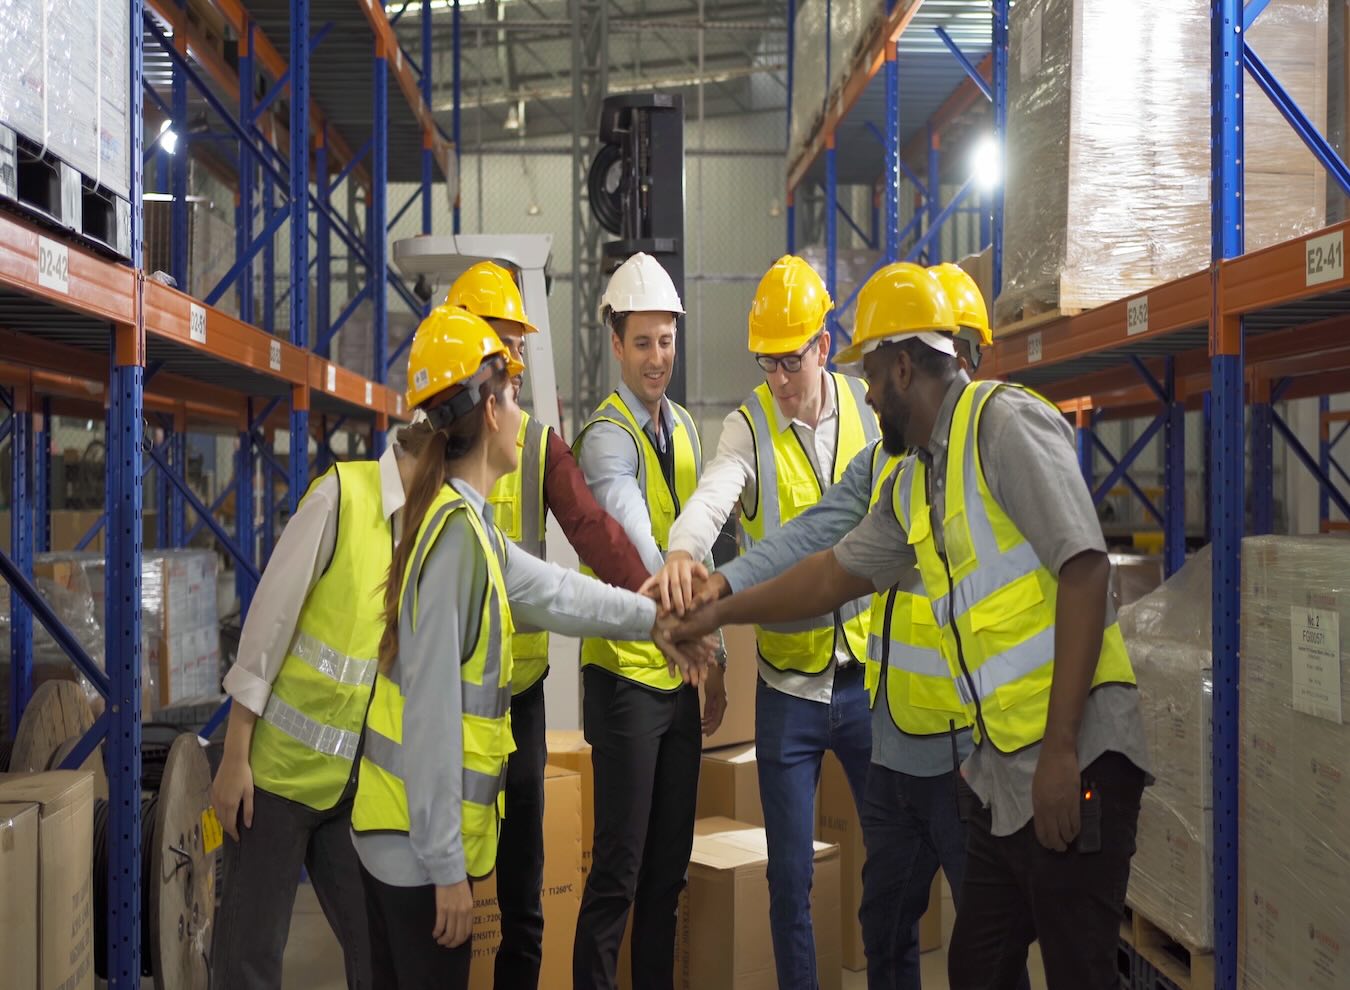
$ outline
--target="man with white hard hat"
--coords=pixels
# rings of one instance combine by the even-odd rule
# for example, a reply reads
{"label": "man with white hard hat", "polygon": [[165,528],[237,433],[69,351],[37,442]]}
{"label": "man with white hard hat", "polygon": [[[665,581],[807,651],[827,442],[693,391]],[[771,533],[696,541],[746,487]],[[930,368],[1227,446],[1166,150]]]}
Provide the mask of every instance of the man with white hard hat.
{"label": "man with white hard hat", "polygon": [[[702,719],[697,688],[684,683],[652,642],[584,639],[581,651],[584,686],[583,722],[594,765],[594,851],[577,925],[573,959],[573,987],[610,989],[616,985],[617,959],[630,909],[633,913],[632,964],[634,986],[655,990],[672,986],[676,910],[692,847],[702,731],[710,734],[720,725],[726,702],[720,665],[709,670]],[[665,395],[675,363],[676,320],[684,310],[671,279],[655,258],[638,252],[615,271],[604,294],[600,315],[612,332],[611,345],[621,373],[621,384],[599,406],[575,440],[578,462],[597,500],[623,527],[652,573],[662,569],[671,525],[697,486],[702,463],[700,438],[690,413]]]}

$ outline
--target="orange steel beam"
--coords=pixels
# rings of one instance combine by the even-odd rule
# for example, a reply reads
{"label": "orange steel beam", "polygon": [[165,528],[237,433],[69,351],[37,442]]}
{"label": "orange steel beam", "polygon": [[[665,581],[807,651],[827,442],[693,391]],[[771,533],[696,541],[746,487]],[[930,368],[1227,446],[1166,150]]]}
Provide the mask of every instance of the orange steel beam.
{"label": "orange steel beam", "polygon": [[[311,98],[310,105],[310,120],[312,129],[321,130],[327,124],[333,164],[338,167],[352,160],[354,153],[350,145],[331,123],[321,107]],[[260,28],[255,27],[253,34],[255,58],[275,81],[287,71],[287,63]],[[211,4],[222,14],[241,39],[248,39],[249,14],[240,0],[210,0]],[[367,167],[363,162],[353,171],[365,189],[370,190],[371,178]],[[157,10],[168,4],[169,0],[146,0]],[[238,94],[238,81],[235,73],[233,93]],[[282,153],[288,153],[288,146]]]}
{"label": "orange steel beam", "polygon": [[[375,36],[377,55],[381,55],[389,61],[395,78],[421,128],[424,144],[430,147],[443,176],[449,175],[448,165],[449,145],[440,135],[431,110],[423,100],[418,80],[409,64],[405,60],[394,29],[389,21],[382,2],[377,3],[372,0],[354,0],[362,8]],[[423,71],[430,71],[430,66],[423,66]]]}
{"label": "orange steel beam", "polygon": [[1341,266],[1344,272],[1343,248],[1350,228],[1349,220],[1294,240],[1282,243],[1224,262],[1222,266],[1224,281],[1224,313],[1235,315],[1271,308],[1286,302],[1316,297],[1350,287],[1350,280],[1344,276],[1309,285],[1308,258],[1308,242],[1326,236],[1333,238],[1339,234],[1342,251]]}
{"label": "orange steel beam", "polygon": [[[1203,327],[1209,321],[1210,272],[1202,272],[1070,317],[1061,317],[1035,329],[997,338],[991,352],[990,377],[1005,377],[1036,365],[1052,365],[1078,356],[1109,350],[1126,342],[1166,336],[1179,330]],[[1147,329],[1132,336],[1126,333],[1130,301],[1147,297],[1149,316]],[[1040,362],[1030,361],[1034,354],[1033,342],[1040,347]]]}
{"label": "orange steel beam", "polygon": [[[113,323],[127,325],[134,321],[133,294],[136,277],[131,269],[108,261],[92,253],[58,238],[50,238],[37,228],[13,216],[0,214],[0,285],[53,304]],[[47,284],[43,285],[39,275],[40,252],[48,268]],[[59,277],[63,255],[66,275],[64,291],[60,286]]]}
{"label": "orange steel beam", "polygon": [[845,81],[838,100],[828,111],[817,132],[795,164],[789,170],[787,188],[792,191],[799,185],[818,156],[823,152],[827,138],[832,139],[835,130],[856,103],[871,80],[884,64],[886,48],[901,36],[921,4],[921,0],[899,0],[860,59],[860,63]]}

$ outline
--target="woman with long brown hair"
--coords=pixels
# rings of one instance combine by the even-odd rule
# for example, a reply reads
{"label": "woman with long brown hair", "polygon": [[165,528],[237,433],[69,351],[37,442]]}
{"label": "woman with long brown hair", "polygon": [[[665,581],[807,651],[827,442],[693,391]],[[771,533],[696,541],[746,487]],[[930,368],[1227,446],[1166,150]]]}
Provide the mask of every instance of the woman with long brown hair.
{"label": "woman with long brown hair", "polygon": [[408,400],[427,420],[406,429],[408,447],[421,449],[409,491],[404,536],[395,552],[385,596],[386,625],[375,689],[367,720],[352,823],[365,884],[376,985],[400,988],[467,987],[471,959],[472,881],[492,873],[503,806],[502,791],[507,757],[514,747],[509,720],[513,613],[539,627],[567,635],[657,638],[654,602],[534,558],[515,547],[497,530],[484,496],[517,462],[520,413],[511,379],[522,371],[488,324],[460,308],[438,307],[419,327],[410,352]]}

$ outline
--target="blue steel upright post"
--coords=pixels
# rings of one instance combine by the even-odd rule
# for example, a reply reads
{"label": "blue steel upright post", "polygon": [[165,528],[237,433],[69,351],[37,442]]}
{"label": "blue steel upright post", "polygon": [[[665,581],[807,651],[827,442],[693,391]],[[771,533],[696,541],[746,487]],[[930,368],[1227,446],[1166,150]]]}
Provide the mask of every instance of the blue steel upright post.
{"label": "blue steel upright post", "polygon": [[1242,318],[1224,314],[1219,262],[1243,253],[1243,0],[1211,0],[1212,276],[1210,334],[1212,412],[1211,416],[1212,636],[1213,676],[1212,716],[1213,860],[1215,990],[1232,990],[1237,984],[1239,832],[1238,753],[1241,544],[1244,524],[1244,453],[1243,434],[1244,370]]}
{"label": "blue steel upright post", "polygon": [[[141,606],[142,509],[141,460],[145,328],[139,298],[133,308],[135,324],[113,328],[112,364],[108,393],[106,478],[105,665],[109,683],[105,764],[109,780],[108,824],[107,977],[110,990],[139,990],[141,978],[140,942],[141,906]],[[138,297],[143,291],[143,114],[129,113],[130,261]],[[130,0],[130,91],[138,99],[142,89],[144,0]]]}
{"label": "blue steel upright post", "polygon": [[[263,246],[262,279],[262,304],[261,327],[269,333],[275,332],[275,311],[276,307],[275,290],[276,279],[275,250],[275,237],[269,237]],[[262,213],[264,224],[272,217],[276,205],[274,192],[275,184],[270,169],[264,168],[262,172],[263,181],[262,194]],[[292,215],[292,232],[296,229]],[[295,310],[293,297],[291,311]]]}
{"label": "blue steel upright post", "polygon": [[1185,561],[1186,545],[1185,406],[1176,381],[1174,357],[1166,358],[1165,389],[1168,399],[1167,422],[1164,434],[1164,575],[1169,577],[1180,569]]}
{"label": "blue steel upright post", "polygon": [[[826,253],[826,280],[827,290],[831,299],[838,299],[837,274],[837,261],[838,243],[837,230],[838,204],[837,159],[834,134],[830,132],[826,137],[825,160],[826,178],[825,201]],[[827,317],[827,325],[831,331],[831,359],[842,343],[839,339],[839,323],[832,311]]]}
{"label": "blue steel upright post", "polygon": [[[255,168],[251,150],[245,141],[239,143],[237,224],[236,229],[236,261],[245,256],[253,239],[252,228],[252,215],[254,204]],[[240,121],[246,124],[252,115],[254,76],[252,48],[255,28],[251,20],[245,24],[238,42]],[[253,265],[251,260],[244,267],[238,281],[240,319],[247,324],[254,321],[254,296]]]}
{"label": "blue steel upright post", "polygon": [[[247,402],[245,416],[245,428],[239,433],[235,469],[236,533],[238,550],[251,564],[255,559],[255,499],[254,492],[255,458],[251,433],[249,427],[252,417],[252,402]],[[236,592],[239,600],[241,617],[247,615],[255,588],[254,583],[246,568],[236,563]],[[270,480],[264,487],[270,497]],[[263,478],[268,479],[268,472],[264,465]]]}
{"label": "blue steel upright post", "polygon": [[885,257],[886,262],[893,263],[899,260],[899,200],[901,176],[900,159],[898,41],[888,40],[885,47],[885,110],[886,114],[884,191]]}
{"label": "blue steel upright post", "polygon": [[36,417],[33,437],[34,459],[34,489],[36,501],[36,515],[34,519],[34,553],[41,553],[51,551],[51,477],[52,407],[50,397],[44,397],[41,402],[40,416]]}
{"label": "blue steel upright post", "polygon": [[1273,409],[1270,380],[1263,379],[1254,383],[1250,408],[1250,430],[1252,533],[1256,535],[1269,535],[1274,529]]}
{"label": "blue steel upright post", "polygon": [[452,220],[452,233],[458,235],[461,231],[461,212],[460,189],[462,185],[461,178],[461,108],[462,96],[461,73],[461,19],[460,0],[452,0],[452,81],[453,87],[452,138],[454,146],[456,184]]}
{"label": "blue steel upright post", "polygon": [[[170,493],[169,508],[168,537],[167,547],[182,548],[185,544],[186,516],[186,503],[181,493],[175,485]],[[186,415],[183,412],[175,415],[173,432],[170,445],[170,462],[179,476],[186,480],[188,474]]]}
{"label": "blue steel upright post", "polygon": [[[421,0],[421,94],[423,100],[429,110],[432,104],[432,71],[433,45],[431,0]],[[422,214],[421,233],[428,236],[432,231],[433,142],[435,133],[428,131],[423,136],[421,206]]]}
{"label": "blue steel upright post", "polygon": [[996,298],[1002,287],[1004,209],[1006,166],[1007,122],[1008,50],[1008,22],[1009,0],[993,0],[992,46],[993,50],[993,100],[994,138],[998,159],[998,177],[992,196],[992,284],[993,294]]}
{"label": "blue steel upright post", "polygon": [[[384,42],[377,39],[374,66],[373,149],[373,173],[368,224],[370,240],[372,302],[373,310],[373,378],[379,382],[386,381],[387,367],[388,295],[387,198],[386,191],[388,176],[388,53],[384,48]],[[384,431],[373,431],[371,456],[379,456],[384,450]]]}
{"label": "blue steel upright post", "polygon": [[[1318,464],[1323,477],[1331,478],[1331,437],[1326,416],[1330,409],[1330,396],[1323,395],[1318,398],[1319,424]],[[1326,485],[1318,485],[1319,507],[1319,526],[1330,519],[1330,497]]]}
{"label": "blue steel upright post", "polygon": [[[30,445],[32,430],[31,389],[28,384],[14,387],[10,420],[10,451],[12,462],[10,515],[10,552],[15,565],[31,582],[33,575],[33,496],[31,484]],[[8,719],[9,735],[13,736],[32,693],[32,612],[22,596],[11,590],[10,637],[11,665],[10,708]]]}
{"label": "blue steel upright post", "polygon": [[331,324],[331,224],[328,213],[331,208],[328,161],[327,123],[316,129],[314,157],[316,198],[318,205],[316,211],[316,248],[315,325],[306,346],[313,349]]}
{"label": "blue steel upright post", "polygon": [[[796,0],[788,0],[786,19],[787,38],[786,47],[786,114],[787,118],[786,137],[786,148],[790,153],[792,137],[792,113],[794,86],[795,37]],[[788,254],[795,254],[796,229],[795,216],[794,189],[789,187],[786,192],[785,216],[786,220],[786,249]]]}
{"label": "blue steel upright post", "polygon": [[[290,217],[291,247],[290,268],[292,284],[290,303],[290,341],[300,348],[308,348],[309,272],[308,203],[309,168],[310,33],[309,0],[290,0],[290,115],[289,119],[290,159]],[[309,404],[307,390],[301,398],[292,397],[290,448],[289,508],[293,514],[307,486],[309,470]]]}
{"label": "blue steel upright post", "polygon": [[[171,274],[179,290],[191,294],[192,289],[188,282],[189,274],[190,233],[188,193],[189,167],[189,137],[187,130],[189,81],[186,72],[178,63],[174,63],[171,126],[177,136],[176,152],[170,158],[170,190],[172,198],[170,213],[171,227]],[[187,53],[187,36],[180,31],[175,33],[173,43],[181,53]],[[186,22],[186,0],[175,0],[181,24]]]}
{"label": "blue steel upright post", "polygon": [[[930,122],[928,126],[927,188],[927,194],[925,202],[927,219],[926,233],[939,225],[942,208],[940,190],[940,137]],[[925,264],[935,264],[942,260],[941,234],[936,234],[929,240],[929,246],[925,251]]]}

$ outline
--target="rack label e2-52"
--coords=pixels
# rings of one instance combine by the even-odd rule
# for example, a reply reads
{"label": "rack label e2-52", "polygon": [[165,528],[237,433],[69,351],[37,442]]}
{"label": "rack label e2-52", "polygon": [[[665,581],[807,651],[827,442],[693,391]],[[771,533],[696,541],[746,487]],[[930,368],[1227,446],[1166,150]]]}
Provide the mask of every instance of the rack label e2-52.
{"label": "rack label e2-52", "polygon": [[1308,239],[1305,243],[1306,247],[1306,285],[1311,286],[1341,279],[1344,275],[1344,231],[1335,232]]}

